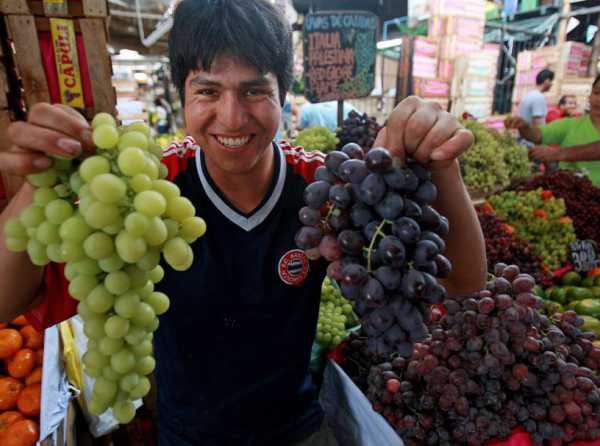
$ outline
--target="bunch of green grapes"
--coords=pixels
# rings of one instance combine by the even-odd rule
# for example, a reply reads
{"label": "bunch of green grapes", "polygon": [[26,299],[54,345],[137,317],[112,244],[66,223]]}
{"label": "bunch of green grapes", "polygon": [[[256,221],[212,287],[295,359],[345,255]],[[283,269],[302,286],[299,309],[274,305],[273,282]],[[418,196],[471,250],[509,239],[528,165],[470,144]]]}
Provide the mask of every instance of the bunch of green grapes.
{"label": "bunch of green grapes", "polygon": [[514,137],[507,130],[502,134],[498,134],[497,138],[504,152],[504,160],[508,169],[509,176],[511,181],[528,178],[531,176],[533,168],[533,164],[529,159],[527,147],[518,143]]}
{"label": "bunch of green grapes", "polygon": [[552,270],[558,268],[566,263],[568,256],[568,244],[576,240],[576,236],[572,221],[566,214],[565,204],[563,200],[550,197],[543,198],[543,189],[539,189],[527,192],[519,192],[509,191],[490,197],[489,201],[495,211],[503,220],[514,228],[517,236],[529,241],[533,246],[536,255],[540,256],[545,264]]}
{"label": "bunch of green grapes", "polygon": [[463,173],[463,178],[466,185],[470,190],[476,191],[480,191],[486,194],[495,190],[500,187],[506,187],[509,183],[509,171],[505,162],[501,146],[497,139],[492,135],[484,125],[472,120],[466,120],[461,123],[474,134],[475,140],[473,146],[459,157]]}
{"label": "bunch of green grapes", "polygon": [[319,344],[326,348],[334,348],[342,342],[345,338],[347,325],[354,320],[352,306],[350,302],[342,296],[340,289],[332,283],[330,279],[326,277],[322,285],[321,294],[321,305],[320,305],[316,339]]}
{"label": "bunch of green grapes", "polygon": [[339,141],[334,133],[326,127],[322,127],[316,126],[300,131],[294,142],[294,146],[300,146],[309,151],[320,151],[325,153],[336,149],[337,145]]}
{"label": "bunch of green grapes", "polygon": [[84,322],[84,331],[89,339],[83,362],[86,374],[96,379],[88,409],[98,416],[110,408],[119,423],[128,423],[135,415],[133,401],[146,395],[150,389],[149,375],[155,367],[152,344],[153,334],[159,324],[158,317],[169,309],[169,297],[154,290],[154,285],[163,278],[164,270],[159,264],[161,253],[172,268],[179,271],[189,268],[194,260],[190,244],[205,233],[206,227],[202,218],[195,216],[195,208],[187,198],[180,196],[179,187],[164,179],[168,173],[159,160],[160,148],[150,138],[150,128],[139,122],[119,129],[111,115],[99,113],[92,122],[94,143],[98,150],[93,156],[80,160],[55,159],[52,167],[44,172],[27,176],[28,182],[37,187],[32,202],[18,217],[7,222],[5,229],[7,247],[15,252],[26,251],[34,265],[44,266],[50,262],[65,263],[65,275],[69,282],[69,294],[79,302],[77,309]]}

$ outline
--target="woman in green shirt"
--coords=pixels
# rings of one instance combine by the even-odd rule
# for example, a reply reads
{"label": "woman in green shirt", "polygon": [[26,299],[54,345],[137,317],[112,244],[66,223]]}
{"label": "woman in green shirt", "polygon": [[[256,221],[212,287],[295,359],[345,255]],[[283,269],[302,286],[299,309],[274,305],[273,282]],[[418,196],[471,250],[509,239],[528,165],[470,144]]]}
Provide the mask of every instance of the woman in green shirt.
{"label": "woman in green shirt", "polygon": [[529,152],[532,158],[542,161],[559,161],[561,167],[584,170],[591,180],[596,186],[600,187],[600,75],[598,75],[592,84],[592,91],[589,99],[591,110],[589,115],[578,117],[560,119],[539,127],[530,126],[525,120],[519,117],[510,117],[505,120],[505,127],[518,129],[522,137],[536,144],[555,144],[559,147],[537,146]]}

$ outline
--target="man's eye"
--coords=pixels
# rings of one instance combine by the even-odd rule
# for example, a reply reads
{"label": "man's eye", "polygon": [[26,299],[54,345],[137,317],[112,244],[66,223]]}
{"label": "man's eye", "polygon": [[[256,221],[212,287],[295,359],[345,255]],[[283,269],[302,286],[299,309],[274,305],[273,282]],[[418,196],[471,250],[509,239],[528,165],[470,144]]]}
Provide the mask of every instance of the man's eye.
{"label": "man's eye", "polygon": [[197,91],[197,94],[205,96],[211,96],[215,94],[216,93],[215,90],[211,89],[201,89]]}
{"label": "man's eye", "polygon": [[247,96],[254,97],[264,95],[268,94],[267,93],[266,91],[257,89],[251,89],[247,91]]}

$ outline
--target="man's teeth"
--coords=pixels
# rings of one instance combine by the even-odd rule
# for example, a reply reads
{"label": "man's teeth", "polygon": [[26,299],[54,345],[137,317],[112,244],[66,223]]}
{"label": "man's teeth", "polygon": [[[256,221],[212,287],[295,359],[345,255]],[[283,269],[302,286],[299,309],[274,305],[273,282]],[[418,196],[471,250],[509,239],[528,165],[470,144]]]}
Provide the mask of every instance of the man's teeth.
{"label": "man's teeth", "polygon": [[217,137],[218,141],[222,144],[229,147],[237,147],[241,146],[245,144],[250,140],[250,136],[246,136],[248,137],[233,138]]}

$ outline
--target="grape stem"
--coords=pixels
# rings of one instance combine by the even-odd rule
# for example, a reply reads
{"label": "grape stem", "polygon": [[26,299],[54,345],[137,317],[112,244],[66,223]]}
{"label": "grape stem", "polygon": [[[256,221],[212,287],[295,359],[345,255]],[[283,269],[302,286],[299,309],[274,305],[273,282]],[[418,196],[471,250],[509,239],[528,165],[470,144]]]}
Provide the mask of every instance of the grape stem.
{"label": "grape stem", "polygon": [[367,253],[368,253],[367,260],[368,264],[367,265],[369,274],[372,272],[371,267],[371,263],[373,248],[376,240],[378,236],[385,236],[386,234],[382,232],[382,230],[385,224],[390,224],[393,222],[384,218],[376,229],[372,237]]}

